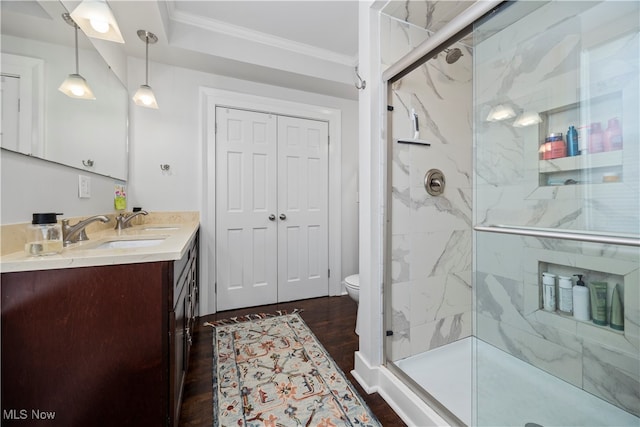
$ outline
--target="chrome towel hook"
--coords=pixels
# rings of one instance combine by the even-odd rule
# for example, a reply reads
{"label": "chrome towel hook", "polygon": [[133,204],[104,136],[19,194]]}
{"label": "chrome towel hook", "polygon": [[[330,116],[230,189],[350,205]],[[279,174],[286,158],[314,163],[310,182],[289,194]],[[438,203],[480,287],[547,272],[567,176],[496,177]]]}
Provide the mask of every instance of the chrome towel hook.
{"label": "chrome towel hook", "polygon": [[358,80],[358,83],[354,86],[359,90],[364,90],[366,87],[366,81],[361,78],[358,71],[358,67],[356,64],[355,69],[355,73]]}

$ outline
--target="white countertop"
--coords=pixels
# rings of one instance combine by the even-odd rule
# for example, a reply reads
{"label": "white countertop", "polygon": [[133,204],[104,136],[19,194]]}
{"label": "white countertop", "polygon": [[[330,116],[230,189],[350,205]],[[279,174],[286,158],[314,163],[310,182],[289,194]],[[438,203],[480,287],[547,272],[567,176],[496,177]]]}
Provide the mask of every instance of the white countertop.
{"label": "white countertop", "polygon": [[[199,228],[199,224],[195,221],[172,224],[163,223],[159,224],[147,223],[122,230],[119,234],[115,229],[108,229],[89,233],[89,240],[73,244],[63,249],[62,253],[48,256],[28,256],[22,251],[12,253],[2,256],[0,260],[0,272],[4,273],[13,272],[57,269],[152,262],[178,260],[185,254],[189,244]],[[101,244],[109,241],[126,240],[136,240],[139,239],[162,239],[160,243],[153,246],[130,248],[119,248],[95,249]]]}

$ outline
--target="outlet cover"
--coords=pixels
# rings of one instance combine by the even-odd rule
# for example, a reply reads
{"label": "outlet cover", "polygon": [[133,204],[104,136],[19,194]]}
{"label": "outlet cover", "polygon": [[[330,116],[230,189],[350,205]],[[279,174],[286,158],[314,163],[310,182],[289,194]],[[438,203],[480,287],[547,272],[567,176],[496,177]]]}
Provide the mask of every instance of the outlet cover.
{"label": "outlet cover", "polygon": [[90,176],[79,175],[78,193],[78,197],[81,198],[90,198],[91,194]]}

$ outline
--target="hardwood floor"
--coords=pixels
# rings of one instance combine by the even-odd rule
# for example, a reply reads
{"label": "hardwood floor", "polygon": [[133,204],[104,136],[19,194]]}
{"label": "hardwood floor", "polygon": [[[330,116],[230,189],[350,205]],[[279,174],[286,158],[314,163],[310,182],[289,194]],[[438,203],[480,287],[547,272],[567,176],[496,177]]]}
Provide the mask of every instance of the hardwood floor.
{"label": "hardwood floor", "polygon": [[274,313],[278,310],[285,310],[290,313],[295,309],[303,309],[301,316],[358,391],[383,426],[407,426],[377,393],[367,395],[350,373],[354,366],[354,353],[358,348],[358,338],[355,332],[357,305],[347,295],[339,297],[328,297],[221,312],[199,318],[193,338],[189,368],[186,378],[179,426],[213,426],[212,395],[212,328],[203,326],[204,322],[217,320],[254,313]]}

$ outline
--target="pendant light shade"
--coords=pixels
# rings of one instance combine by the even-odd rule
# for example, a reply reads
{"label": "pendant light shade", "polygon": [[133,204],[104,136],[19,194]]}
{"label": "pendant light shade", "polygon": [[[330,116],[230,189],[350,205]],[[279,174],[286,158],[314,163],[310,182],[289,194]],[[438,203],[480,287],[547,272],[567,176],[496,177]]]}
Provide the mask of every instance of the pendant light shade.
{"label": "pendant light shade", "polygon": [[141,85],[133,97],[133,100],[136,105],[149,108],[157,109],[159,108],[154,94],[151,88],[148,84],[148,67],[149,63],[148,56],[148,47],[150,43],[152,44],[156,43],[158,39],[153,33],[143,30],[138,30],[137,34],[141,40],[145,42],[146,49],[145,60],[145,84]]}
{"label": "pendant light shade", "polygon": [[62,16],[66,23],[74,27],[75,35],[75,49],[76,71],[75,73],[69,75],[63,82],[58,89],[60,91],[66,95],[73,98],[92,100],[96,99],[86,81],[79,73],[78,42],[78,27],[68,13],[64,13]]}
{"label": "pendant light shade", "polygon": [[153,92],[151,88],[147,85],[141,85],[135,94],[133,99],[136,104],[137,105],[150,108],[158,109],[158,105]]}
{"label": "pendant light shade", "polygon": [[63,82],[59,88],[60,91],[66,95],[73,98],[94,100],[96,99],[94,95],[85,80],[81,75],[77,74],[70,74]]}
{"label": "pendant light shade", "polygon": [[117,23],[111,9],[105,0],[84,0],[72,11],[71,16],[78,25],[88,37],[96,38],[121,43],[125,43]]}

